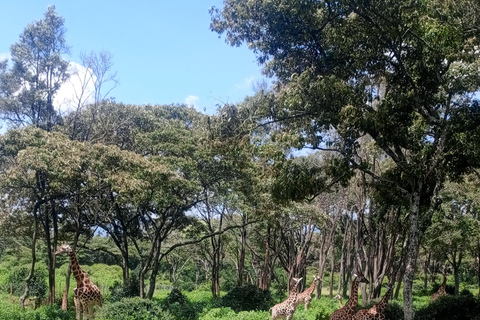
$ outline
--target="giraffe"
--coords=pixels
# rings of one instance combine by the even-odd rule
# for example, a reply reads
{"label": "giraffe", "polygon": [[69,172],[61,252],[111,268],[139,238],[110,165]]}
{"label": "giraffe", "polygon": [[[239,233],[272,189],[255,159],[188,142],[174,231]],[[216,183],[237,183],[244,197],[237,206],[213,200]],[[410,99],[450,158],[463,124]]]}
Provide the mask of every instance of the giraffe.
{"label": "giraffe", "polygon": [[358,289],[359,283],[370,283],[362,274],[356,275],[354,274],[355,278],[352,284],[350,294],[350,298],[343,307],[334,311],[330,317],[330,320],[351,320],[356,311],[358,300]]}
{"label": "giraffe", "polygon": [[394,283],[389,283],[387,291],[381,300],[370,309],[366,309],[360,310],[353,316],[352,320],[386,320],[385,314],[385,310],[393,291]]}
{"label": "giraffe", "polygon": [[83,314],[83,319],[94,319],[93,312],[93,306],[95,305],[102,306],[102,297],[100,291],[96,285],[92,283],[87,273],[79,267],[75,252],[69,244],[63,244],[55,253],[55,255],[66,254],[70,257],[72,272],[76,281],[76,287],[74,290],[74,301],[76,312],[76,320],[80,320]]}
{"label": "giraffe", "polygon": [[316,286],[316,282],[319,278],[314,275],[312,283],[310,287],[305,290],[301,293],[297,295],[296,303],[295,305],[296,307],[304,302],[305,306],[305,310],[308,310],[310,303],[312,299],[312,295],[315,290]]}
{"label": "giraffe", "polygon": [[438,298],[442,296],[447,295],[446,290],[446,285],[448,269],[447,267],[444,267],[442,274],[443,274],[443,281],[440,287],[437,292],[434,293],[431,297],[430,302],[432,302],[438,299]]}
{"label": "giraffe", "polygon": [[338,300],[339,304],[339,308],[342,308],[343,307],[342,300],[342,296],[338,294],[333,298],[336,300]]}
{"label": "giraffe", "polygon": [[289,294],[288,298],[283,302],[276,305],[269,309],[269,314],[272,310],[272,320],[275,320],[279,318],[284,317],[288,320],[292,319],[295,309],[295,305],[297,297],[297,289],[298,283],[303,279],[301,278],[297,279],[293,277],[294,283]]}

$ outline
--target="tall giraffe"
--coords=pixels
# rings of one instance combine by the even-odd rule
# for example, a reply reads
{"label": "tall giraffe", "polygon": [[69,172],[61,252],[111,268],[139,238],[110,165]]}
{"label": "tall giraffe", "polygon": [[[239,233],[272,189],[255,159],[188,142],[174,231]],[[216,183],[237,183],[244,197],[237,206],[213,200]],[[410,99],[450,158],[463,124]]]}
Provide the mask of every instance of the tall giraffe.
{"label": "tall giraffe", "polygon": [[387,291],[380,301],[371,308],[367,309],[360,310],[353,316],[352,320],[386,320],[385,314],[385,310],[389,300],[392,294],[394,286],[394,283],[389,283]]}
{"label": "tall giraffe", "polygon": [[346,302],[345,306],[341,308],[334,311],[330,317],[330,320],[351,320],[356,311],[358,300],[358,287],[360,283],[370,283],[362,274],[356,275],[354,274],[355,278],[352,283],[349,300]]}
{"label": "tall giraffe", "polygon": [[276,319],[285,317],[287,320],[291,320],[293,316],[295,309],[295,305],[297,297],[297,289],[299,281],[301,281],[302,278],[297,279],[293,277],[294,283],[289,294],[288,298],[283,302],[276,305],[269,309],[269,314],[272,310],[272,320],[276,320]]}
{"label": "tall giraffe", "polygon": [[74,251],[69,244],[63,244],[55,253],[55,255],[63,254],[67,254],[70,258],[72,272],[76,281],[76,287],[74,290],[74,301],[76,312],[76,320],[81,320],[82,316],[84,320],[87,319],[94,319],[93,310],[94,305],[102,306],[102,297],[100,291],[96,285],[92,283],[87,273],[83,270],[80,267]]}
{"label": "tall giraffe", "polygon": [[332,299],[338,300],[339,304],[339,308],[342,308],[343,307],[342,300],[342,296],[339,294],[338,294]]}
{"label": "tall giraffe", "polygon": [[314,274],[313,280],[309,288],[308,288],[301,293],[298,294],[297,297],[295,306],[297,307],[300,304],[304,303],[305,305],[305,310],[308,310],[310,303],[312,299],[312,295],[315,290],[316,286],[316,282],[318,279]]}
{"label": "tall giraffe", "polygon": [[447,295],[446,290],[446,284],[448,271],[449,271],[447,267],[445,266],[442,273],[443,275],[443,281],[437,292],[434,293],[431,297],[430,302],[432,302],[436,300],[441,296]]}

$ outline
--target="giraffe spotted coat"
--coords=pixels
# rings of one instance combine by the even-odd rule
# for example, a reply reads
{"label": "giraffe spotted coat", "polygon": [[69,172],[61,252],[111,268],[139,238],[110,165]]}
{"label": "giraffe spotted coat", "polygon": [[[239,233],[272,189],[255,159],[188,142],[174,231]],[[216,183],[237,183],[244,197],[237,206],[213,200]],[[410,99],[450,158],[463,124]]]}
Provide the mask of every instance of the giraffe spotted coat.
{"label": "giraffe spotted coat", "polygon": [[63,244],[55,253],[55,255],[60,254],[67,254],[70,259],[72,272],[76,281],[76,286],[74,290],[74,301],[76,312],[76,320],[87,319],[94,319],[93,308],[95,305],[102,306],[102,297],[99,289],[90,279],[87,273],[83,270],[80,267],[74,251],[68,244]]}
{"label": "giraffe spotted coat", "polygon": [[297,279],[293,278],[294,282],[289,295],[287,299],[283,302],[276,305],[269,309],[269,313],[272,312],[271,314],[272,320],[275,320],[281,318],[286,318],[286,320],[291,320],[293,316],[295,309],[295,305],[297,297],[297,289],[299,281],[301,281],[302,278]]}
{"label": "giraffe spotted coat", "polygon": [[392,282],[389,286],[387,291],[382,299],[375,305],[369,309],[364,309],[359,311],[354,315],[353,320],[386,320],[385,311],[386,307],[390,298],[392,294],[394,286]]}
{"label": "giraffe spotted coat", "polygon": [[296,307],[304,302],[305,306],[305,310],[308,310],[310,303],[312,299],[312,295],[316,288],[316,281],[319,279],[314,275],[312,283],[309,288],[308,288],[301,293],[300,292],[297,296],[296,303]]}
{"label": "giraffe spotted coat", "polygon": [[355,275],[355,279],[352,283],[349,300],[346,302],[345,306],[333,312],[331,316],[330,315],[330,320],[351,320],[356,311],[358,300],[358,289],[359,283],[370,283],[363,275]]}

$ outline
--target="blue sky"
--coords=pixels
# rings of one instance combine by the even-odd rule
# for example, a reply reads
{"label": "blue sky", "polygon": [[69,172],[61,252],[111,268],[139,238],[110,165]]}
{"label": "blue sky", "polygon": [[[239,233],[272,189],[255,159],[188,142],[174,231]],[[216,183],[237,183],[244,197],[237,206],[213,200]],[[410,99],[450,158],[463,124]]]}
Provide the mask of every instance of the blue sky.
{"label": "blue sky", "polygon": [[114,55],[114,68],[120,81],[120,86],[110,93],[119,102],[130,104],[166,104],[190,102],[200,110],[212,114],[216,109],[216,104],[241,102],[245,96],[253,94],[253,85],[262,79],[261,68],[256,61],[254,53],[244,46],[239,48],[231,47],[215,33],[209,30],[210,17],[208,10],[211,6],[222,7],[223,0],[138,0],[134,1],[116,0],[84,0],[80,1],[66,0],[16,0],[0,2],[0,10],[3,14],[0,20],[0,57],[4,57],[10,52],[10,46],[18,41],[20,35],[29,22],[42,19],[49,5],[55,5],[57,13],[65,18],[66,36],[67,43],[71,46],[71,55],[64,57],[71,61],[80,62],[79,56],[82,51],[86,52],[106,50]]}

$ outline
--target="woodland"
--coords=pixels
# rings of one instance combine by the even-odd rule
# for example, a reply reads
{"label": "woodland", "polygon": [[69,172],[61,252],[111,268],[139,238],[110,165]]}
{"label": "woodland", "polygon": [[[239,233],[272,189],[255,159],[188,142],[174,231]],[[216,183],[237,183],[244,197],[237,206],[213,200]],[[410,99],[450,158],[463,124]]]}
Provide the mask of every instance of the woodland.
{"label": "woodland", "polygon": [[[63,18],[50,6],[42,19],[29,24],[11,49],[11,60],[0,62],[0,117],[6,130],[0,136],[0,319],[74,319],[73,290],[76,284],[67,257],[54,254],[64,242],[74,248],[81,268],[86,271],[103,296],[103,306],[96,311],[97,319],[267,319],[267,310],[287,297],[293,278],[300,278],[299,293],[310,286],[314,276],[319,277],[310,310],[298,307],[292,319],[327,319],[338,308],[337,293],[347,301],[355,274],[363,274],[370,283],[359,285],[359,308],[371,307],[384,294],[383,283],[395,283],[386,319],[480,319],[480,202],[479,198],[480,136],[480,4],[474,0],[341,0],[225,0],[221,8],[211,7],[211,29],[232,46],[247,45],[255,54],[267,80],[257,85],[255,94],[238,103],[221,105],[212,116],[185,105],[126,105],[111,98],[118,83],[111,52],[104,51],[85,53],[80,58],[87,72],[68,111],[53,107],[59,86],[78,74],[70,70]],[[432,303],[429,297],[438,290],[446,271],[446,296]],[[86,89],[90,80],[94,83],[93,93]]]}

